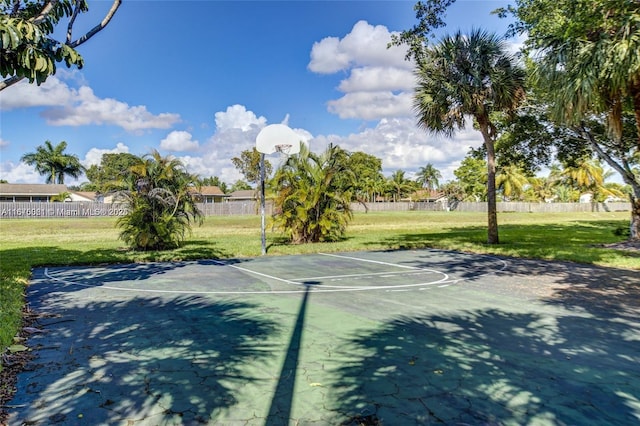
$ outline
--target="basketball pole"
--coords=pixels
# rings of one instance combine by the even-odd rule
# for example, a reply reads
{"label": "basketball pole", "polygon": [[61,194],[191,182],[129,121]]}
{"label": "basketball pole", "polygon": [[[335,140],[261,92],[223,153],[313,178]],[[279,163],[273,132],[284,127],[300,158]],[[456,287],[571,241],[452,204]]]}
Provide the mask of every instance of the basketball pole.
{"label": "basketball pole", "polygon": [[265,217],[265,154],[261,152],[260,157],[260,174],[261,196],[261,239],[262,255],[266,255],[266,240]]}

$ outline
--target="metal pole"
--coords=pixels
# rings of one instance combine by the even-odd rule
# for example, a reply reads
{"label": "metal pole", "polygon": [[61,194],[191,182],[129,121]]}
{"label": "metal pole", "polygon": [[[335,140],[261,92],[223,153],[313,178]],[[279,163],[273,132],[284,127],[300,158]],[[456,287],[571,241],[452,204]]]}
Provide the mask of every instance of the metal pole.
{"label": "metal pole", "polygon": [[261,237],[262,251],[262,255],[266,255],[266,240],[265,217],[265,167],[264,162],[265,154],[261,152],[260,157],[260,170],[261,192]]}

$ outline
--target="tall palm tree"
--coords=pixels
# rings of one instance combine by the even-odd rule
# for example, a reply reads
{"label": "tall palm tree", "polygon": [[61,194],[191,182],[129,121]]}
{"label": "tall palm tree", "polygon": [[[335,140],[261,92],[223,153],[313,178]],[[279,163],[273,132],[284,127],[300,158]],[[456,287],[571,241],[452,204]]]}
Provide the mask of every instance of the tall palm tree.
{"label": "tall palm tree", "polygon": [[37,147],[35,152],[26,154],[21,157],[21,161],[31,166],[35,166],[36,171],[40,174],[46,177],[46,184],[64,184],[64,179],[66,175],[74,178],[79,178],[86,169],[81,165],[78,156],[64,153],[68,143],[62,141],[55,146],[48,140],[42,145]]}
{"label": "tall palm tree", "polygon": [[439,180],[442,176],[439,170],[435,168],[432,164],[429,163],[425,166],[420,168],[417,173],[417,182],[421,184],[422,187],[427,189],[431,191],[437,189],[439,186]]}
{"label": "tall palm tree", "polygon": [[496,35],[480,30],[472,30],[468,36],[459,32],[452,36],[447,36],[438,44],[425,49],[425,59],[418,67],[416,71],[418,85],[414,97],[414,105],[420,126],[430,132],[452,136],[456,129],[463,129],[466,123],[465,116],[473,117],[482,136],[487,153],[488,227],[488,244],[495,244],[499,242],[496,206],[496,189],[495,178],[496,172],[495,149],[496,129],[491,120],[491,113],[499,111],[507,112],[514,110],[524,98],[525,71],[517,65],[515,57],[509,53],[503,40]]}
{"label": "tall palm tree", "polygon": [[117,224],[121,229],[120,238],[133,248],[139,250],[160,250],[178,247],[184,240],[191,227],[192,222],[201,223],[203,216],[197,205],[198,190],[200,185],[198,176],[188,173],[180,161],[171,157],[163,157],[155,150],[150,154],[142,157],[138,163],[132,166],[120,183],[121,188],[116,193],[116,199],[123,201],[127,206],[128,213],[118,219]]}
{"label": "tall palm tree", "polygon": [[405,172],[402,170],[396,170],[391,176],[388,181],[390,189],[392,190],[394,201],[398,201],[404,197],[412,191],[413,187],[411,183],[405,176]]}
{"label": "tall palm tree", "polygon": [[347,225],[352,216],[350,204],[355,176],[342,160],[343,152],[338,146],[330,145],[324,153],[317,155],[309,151],[306,145],[302,144],[299,154],[291,156],[276,172],[272,182],[278,193],[275,202],[274,227],[283,230],[292,243],[335,241],[344,237]]}
{"label": "tall palm tree", "polygon": [[500,190],[505,200],[517,200],[521,199],[530,183],[529,177],[525,175],[524,171],[521,167],[512,164],[499,168],[496,177],[496,186],[498,190]]}

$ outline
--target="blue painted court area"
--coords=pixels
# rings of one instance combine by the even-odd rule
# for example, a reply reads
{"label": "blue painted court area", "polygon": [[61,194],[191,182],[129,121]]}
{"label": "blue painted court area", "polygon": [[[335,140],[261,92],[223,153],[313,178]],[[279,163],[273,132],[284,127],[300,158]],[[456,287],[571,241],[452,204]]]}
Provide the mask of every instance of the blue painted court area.
{"label": "blue painted court area", "polygon": [[591,267],[583,265],[512,259],[431,250],[304,255],[208,261],[35,269],[28,295],[29,307],[38,314],[37,329],[28,342],[37,356],[19,377],[18,392],[9,404],[10,424],[50,425],[353,425],[496,424],[513,425],[612,424],[640,424],[640,272]]}

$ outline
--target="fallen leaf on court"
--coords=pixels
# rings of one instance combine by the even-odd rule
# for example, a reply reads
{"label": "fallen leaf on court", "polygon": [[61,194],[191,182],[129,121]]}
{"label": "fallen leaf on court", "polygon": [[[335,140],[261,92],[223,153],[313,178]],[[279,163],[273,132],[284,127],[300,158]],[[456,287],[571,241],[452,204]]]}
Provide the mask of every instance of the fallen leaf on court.
{"label": "fallen leaf on court", "polygon": [[310,383],[309,386],[314,387],[320,387],[324,386],[320,383],[314,382],[315,383]]}
{"label": "fallen leaf on court", "polygon": [[9,352],[13,353],[26,351],[30,349],[26,346],[18,344],[16,344],[8,347]]}
{"label": "fallen leaf on court", "polygon": [[44,333],[44,330],[39,329],[34,327],[23,327],[23,331],[29,334]]}

